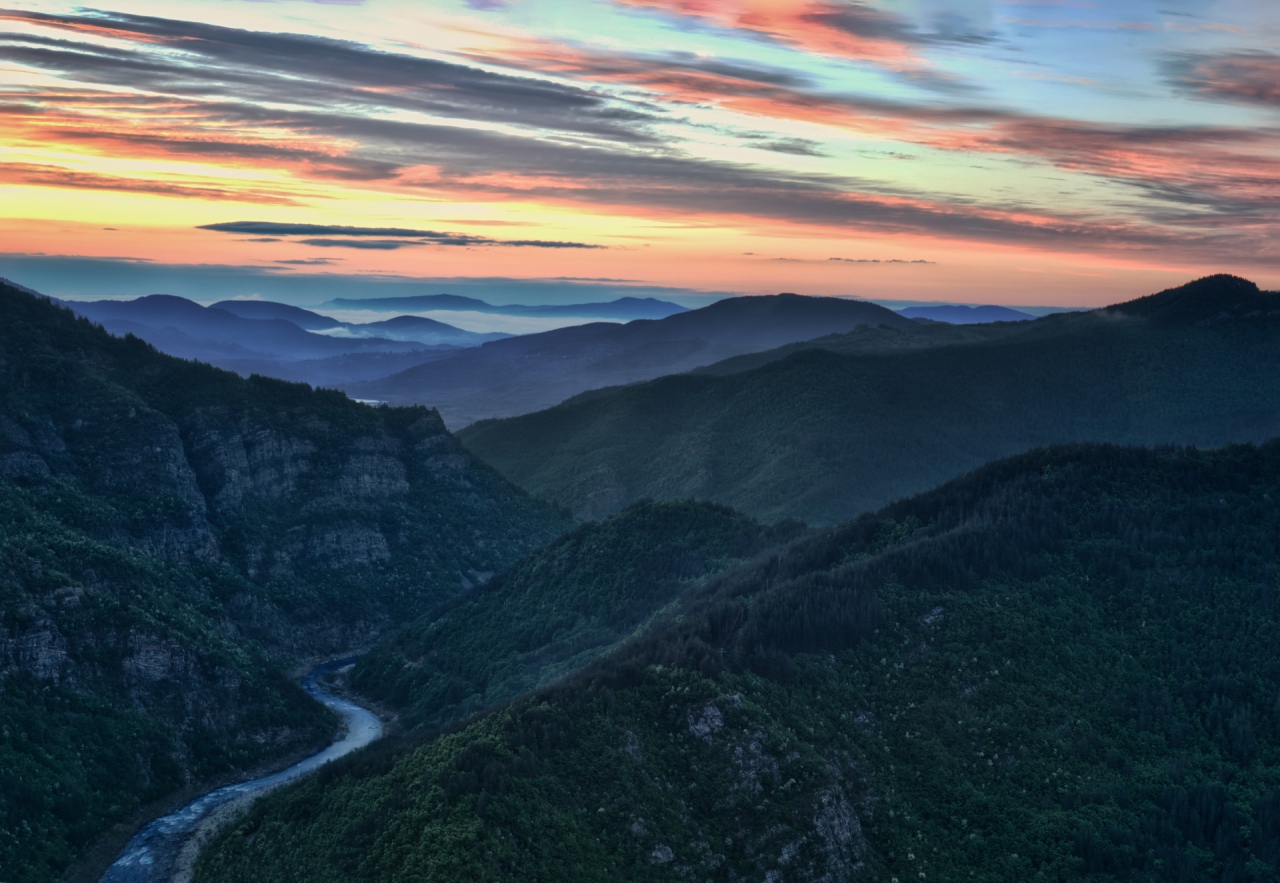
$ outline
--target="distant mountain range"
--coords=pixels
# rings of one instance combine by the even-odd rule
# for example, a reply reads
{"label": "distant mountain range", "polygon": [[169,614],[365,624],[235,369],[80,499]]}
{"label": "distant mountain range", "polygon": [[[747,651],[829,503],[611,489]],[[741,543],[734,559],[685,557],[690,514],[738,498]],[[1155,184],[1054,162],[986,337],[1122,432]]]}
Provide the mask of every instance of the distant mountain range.
{"label": "distant mountain range", "polygon": [[953,304],[949,305],[910,307],[897,311],[903,316],[953,324],[977,324],[982,323],[1030,320],[1036,318],[1031,314],[1002,306],[986,305],[978,306]]}
{"label": "distant mountain range", "polygon": [[323,386],[334,387],[388,375],[459,350],[508,336],[502,333],[474,333],[426,318],[407,316],[369,324],[347,323],[290,305],[260,301],[222,301],[208,308],[181,297],[153,295],[126,301],[61,301],[75,312],[99,323],[115,335],[135,334],[170,355],[203,361],[246,375],[254,373]]}
{"label": "distant mountain range", "polygon": [[1215,276],[1129,303],[1085,313],[1056,314],[1033,321],[990,325],[865,329],[733,360],[727,368],[586,394],[549,410],[505,420],[479,422],[459,432],[467,447],[534,494],[567,507],[580,518],[599,518],[639,498],[699,498],[722,502],[761,519],[792,517],[828,524],[926,489],[990,460],[1049,443],[1084,441],[1210,445],[1266,439],[1280,431],[1280,297],[1234,276]]}
{"label": "distant mountain range", "polygon": [[449,310],[538,317],[605,317],[611,320],[524,336],[500,346],[475,347],[513,337],[507,334],[470,332],[430,318],[407,314],[369,323],[347,322],[293,305],[259,300],[224,300],[207,307],[177,296],[153,295],[126,301],[65,302],[73,311],[99,322],[115,335],[134,334],[172,355],[205,361],[247,376],[254,373],[321,386],[343,388],[360,399],[437,406],[452,428],[480,419],[518,415],[556,404],[579,393],[697,369],[734,357],[852,329],[858,325],[900,327],[1029,317],[1001,307],[914,308],[897,313],[863,301],[785,295],[767,310],[768,298],[730,298],[695,311],[653,298],[622,298],[605,304],[498,306],[473,298],[443,294],[411,297],[333,300],[327,308],[399,311]]}
{"label": "distant mountain range", "polygon": [[245,319],[258,320],[283,320],[309,331],[327,331],[341,328],[345,324],[333,318],[298,307],[276,302],[256,300],[224,300],[211,305],[210,309],[219,309]]}
{"label": "distant mountain range", "polygon": [[437,407],[449,426],[459,427],[481,418],[514,415],[550,406],[583,391],[646,380],[666,374],[682,372],[734,356],[866,326],[898,328],[919,327],[919,323],[875,304],[861,301],[784,294],[775,296],[727,298],[705,307],[654,320],[635,320],[625,324],[592,323],[497,341],[378,380],[346,387],[352,395],[397,404],[419,403]]}
{"label": "distant mountain range", "polygon": [[610,302],[561,305],[494,305],[478,299],[449,294],[401,297],[356,299],[352,298],[334,299],[322,305],[333,309],[408,312],[443,311],[465,311],[529,317],[569,317],[607,319],[626,321],[637,319],[660,319],[689,310],[672,302],[651,298],[624,297]]}

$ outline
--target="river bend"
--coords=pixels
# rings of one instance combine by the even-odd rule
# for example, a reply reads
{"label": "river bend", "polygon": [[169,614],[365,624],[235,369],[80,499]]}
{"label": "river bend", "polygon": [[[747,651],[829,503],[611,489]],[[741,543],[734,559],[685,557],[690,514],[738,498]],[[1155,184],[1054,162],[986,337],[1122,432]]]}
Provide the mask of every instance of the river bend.
{"label": "river bend", "polygon": [[206,793],[174,812],[150,822],[130,840],[120,855],[100,879],[100,883],[171,883],[175,878],[188,876],[190,868],[182,866],[195,858],[188,842],[216,810],[262,793],[311,773],[323,765],[367,745],[381,737],[383,730],[381,721],[367,709],[322,690],[315,682],[319,676],[352,664],[354,658],[326,663],[316,668],[300,683],[308,693],[340,715],[345,725],[342,736],[323,750],[279,772],[246,782],[222,787]]}

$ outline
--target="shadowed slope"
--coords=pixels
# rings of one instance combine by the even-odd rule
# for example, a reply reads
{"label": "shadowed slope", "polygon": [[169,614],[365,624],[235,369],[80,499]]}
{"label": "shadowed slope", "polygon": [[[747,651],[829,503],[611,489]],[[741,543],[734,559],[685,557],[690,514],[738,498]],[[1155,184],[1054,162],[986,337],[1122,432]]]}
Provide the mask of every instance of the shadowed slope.
{"label": "shadowed slope", "polygon": [[795,523],[766,527],[726,508],[703,502],[638,503],[600,524],[585,525],[551,543],[485,585],[423,617],[363,657],[353,673],[352,684],[364,694],[400,709],[406,725],[438,724],[484,708],[560,678],[586,664],[631,635],[698,580],[798,535],[803,527]]}

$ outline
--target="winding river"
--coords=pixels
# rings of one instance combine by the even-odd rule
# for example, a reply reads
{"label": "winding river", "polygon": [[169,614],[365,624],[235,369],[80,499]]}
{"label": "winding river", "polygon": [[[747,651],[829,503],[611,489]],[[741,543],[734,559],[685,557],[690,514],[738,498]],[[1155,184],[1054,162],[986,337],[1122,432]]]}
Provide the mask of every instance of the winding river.
{"label": "winding river", "polygon": [[236,815],[253,799],[267,791],[311,773],[324,764],[341,757],[380,738],[384,729],[380,720],[369,711],[321,689],[315,682],[319,676],[355,663],[353,658],[321,664],[300,682],[308,693],[340,715],[346,727],[340,738],[320,752],[276,773],[253,780],[216,789],[196,799],[174,812],[150,822],[131,839],[117,859],[100,878],[100,883],[172,883],[190,878],[201,844],[219,813]]}

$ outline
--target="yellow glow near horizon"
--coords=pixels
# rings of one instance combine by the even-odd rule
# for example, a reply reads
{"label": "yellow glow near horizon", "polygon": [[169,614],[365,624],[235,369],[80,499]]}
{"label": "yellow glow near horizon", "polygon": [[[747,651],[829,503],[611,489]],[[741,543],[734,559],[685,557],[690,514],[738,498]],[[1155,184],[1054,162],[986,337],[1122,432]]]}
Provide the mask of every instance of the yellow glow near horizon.
{"label": "yellow glow near horizon", "polygon": [[[1113,59],[1110,13],[1097,9],[1090,29],[1030,28],[997,15],[967,21],[973,32],[1034,50],[1043,70],[1024,70],[982,38],[951,44],[923,36],[931,24],[891,4],[866,7],[889,24],[873,39],[834,33],[810,13],[824,1],[769,3],[561,0],[475,10],[460,2],[424,5],[382,0],[356,5],[184,2],[180,12],[151,0],[123,0],[104,13],[84,13],[67,4],[26,2],[0,16],[5,104],[0,129],[0,225],[9,255],[68,254],[178,263],[300,268],[296,272],[533,278],[604,277],[683,289],[759,293],[781,290],[905,299],[1094,304],[1224,269],[1276,284],[1280,144],[1248,78],[1280,71],[1248,37],[1260,23],[1237,9],[1226,30],[1181,31],[1155,26],[1131,60]],[[279,236],[245,236],[196,229],[233,220],[275,224]],[[287,232],[296,225],[329,229],[322,236]],[[1078,76],[1082,52],[1093,60],[1091,77]],[[349,228],[408,230],[387,238]],[[443,232],[471,245],[429,243]]]}

